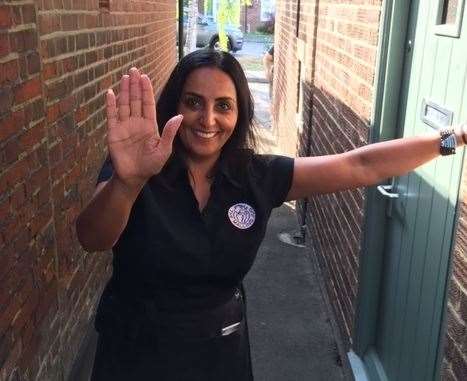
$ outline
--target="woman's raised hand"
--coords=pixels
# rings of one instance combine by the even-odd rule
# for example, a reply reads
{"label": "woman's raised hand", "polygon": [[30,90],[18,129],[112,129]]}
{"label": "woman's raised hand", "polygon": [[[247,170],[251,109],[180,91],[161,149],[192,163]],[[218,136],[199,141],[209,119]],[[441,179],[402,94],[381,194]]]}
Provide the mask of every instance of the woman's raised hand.
{"label": "woman's raised hand", "polygon": [[150,177],[159,173],[171,155],[173,141],[183,118],[180,114],[169,120],[163,129],[162,136],[159,137],[153,88],[149,76],[142,74],[135,68],[131,68],[128,75],[124,75],[121,80],[118,98],[118,105],[114,92],[109,88],[106,97],[106,108],[108,124],[108,135],[107,140],[110,154],[115,173],[122,182],[130,188],[141,187]]}

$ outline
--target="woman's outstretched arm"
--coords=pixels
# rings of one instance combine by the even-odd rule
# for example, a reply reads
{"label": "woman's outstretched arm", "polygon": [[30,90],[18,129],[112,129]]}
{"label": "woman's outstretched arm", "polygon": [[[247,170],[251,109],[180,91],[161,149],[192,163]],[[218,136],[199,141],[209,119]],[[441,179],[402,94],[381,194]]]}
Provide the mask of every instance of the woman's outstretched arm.
{"label": "woman's outstretched arm", "polygon": [[[299,158],[295,158],[293,181],[287,199],[294,200],[317,194],[330,193],[343,190],[373,185],[391,177],[400,176],[433,159],[440,155],[440,135],[437,131],[427,135],[397,139],[368,145],[341,154]],[[463,127],[457,127],[455,131],[458,148],[464,144],[463,133]]]}

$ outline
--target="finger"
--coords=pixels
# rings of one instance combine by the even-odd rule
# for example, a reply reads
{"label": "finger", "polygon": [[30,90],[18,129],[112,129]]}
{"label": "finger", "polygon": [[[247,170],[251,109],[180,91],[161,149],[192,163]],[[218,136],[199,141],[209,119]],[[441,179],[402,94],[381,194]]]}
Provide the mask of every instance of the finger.
{"label": "finger", "polygon": [[156,114],[155,105],[155,101],[153,89],[151,81],[148,76],[144,74],[145,75],[141,75],[142,99],[143,110],[143,114],[144,118],[155,121],[155,112]]}
{"label": "finger", "polygon": [[117,115],[116,98],[114,93],[112,89],[109,89],[106,94],[106,109],[108,124],[108,128],[110,129],[115,127],[117,123]]}
{"label": "finger", "polygon": [[142,117],[142,90],[140,80],[141,76],[137,68],[134,67],[130,69],[130,112],[131,116],[136,117]]}
{"label": "finger", "polygon": [[130,114],[129,95],[129,75],[123,75],[120,84],[120,89],[118,97],[118,113],[120,121],[125,121],[129,118]]}
{"label": "finger", "polygon": [[177,115],[169,120],[166,124],[162,132],[161,138],[159,143],[163,149],[168,150],[166,151],[171,151],[172,147],[173,141],[181,124],[183,119],[183,115]]}

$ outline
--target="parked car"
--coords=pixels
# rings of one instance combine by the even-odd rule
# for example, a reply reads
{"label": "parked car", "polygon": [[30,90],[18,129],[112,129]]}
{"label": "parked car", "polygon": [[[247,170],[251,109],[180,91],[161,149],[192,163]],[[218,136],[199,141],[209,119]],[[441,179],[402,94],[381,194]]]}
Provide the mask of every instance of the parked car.
{"label": "parked car", "polygon": [[[212,16],[205,16],[199,15],[197,21],[197,36],[196,47],[202,47],[209,46],[216,49],[220,49],[219,42],[218,27],[217,23]],[[225,31],[228,37],[228,50],[234,52],[242,49],[243,43],[243,33],[238,27],[230,24],[225,25]],[[186,41],[186,35],[188,15],[184,15],[184,41]]]}

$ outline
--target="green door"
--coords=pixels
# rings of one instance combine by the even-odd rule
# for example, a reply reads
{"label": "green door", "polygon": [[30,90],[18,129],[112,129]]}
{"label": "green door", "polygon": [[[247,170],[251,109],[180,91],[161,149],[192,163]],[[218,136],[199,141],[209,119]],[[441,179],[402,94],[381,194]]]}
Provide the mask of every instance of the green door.
{"label": "green door", "polygon": [[[407,175],[393,180],[392,187],[379,188],[381,199],[387,199],[387,219],[381,282],[374,343],[365,356],[371,380],[410,381],[437,380],[442,332],[442,321],[449,268],[449,261],[455,227],[455,216],[462,165],[462,154],[445,158],[441,158],[423,166]],[[407,35],[403,82],[399,102],[398,135],[406,137],[419,134],[467,119],[467,27],[462,28],[462,19],[466,20],[464,0],[418,0],[412,1]]]}

